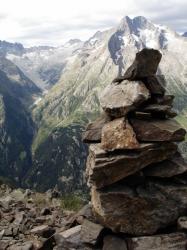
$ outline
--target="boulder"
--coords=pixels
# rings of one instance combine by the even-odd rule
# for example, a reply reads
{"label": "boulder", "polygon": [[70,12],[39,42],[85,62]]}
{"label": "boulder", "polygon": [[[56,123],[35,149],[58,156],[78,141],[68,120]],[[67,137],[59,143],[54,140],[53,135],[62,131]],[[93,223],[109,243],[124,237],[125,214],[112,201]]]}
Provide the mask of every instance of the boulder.
{"label": "boulder", "polygon": [[166,85],[165,81],[165,77],[162,75],[158,75],[156,76],[150,76],[146,77],[143,81],[144,82],[146,86],[149,90],[152,95],[159,95],[163,96],[165,94],[165,90],[164,86]]}
{"label": "boulder", "polygon": [[80,237],[81,227],[83,226],[79,225],[65,231],[55,234],[54,237],[57,247],[58,250],[63,249],[67,250],[72,248],[73,249],[78,249],[78,248],[81,244]]}
{"label": "boulder", "polygon": [[124,75],[124,79],[133,80],[138,80],[147,77],[155,75],[157,71],[158,65],[160,62],[162,55],[158,50],[150,49],[144,48],[146,49],[144,49],[137,53],[135,59],[133,63],[126,71]]}
{"label": "boulder", "polygon": [[153,164],[149,166],[143,170],[145,176],[151,176],[165,178],[169,178],[187,172],[187,164],[184,159],[180,154],[181,153],[176,153],[174,156],[164,161],[157,163]]}
{"label": "boulder", "polygon": [[106,87],[101,96],[100,97],[100,102],[103,109],[107,114],[113,117],[122,117],[128,113],[128,112],[137,108],[141,104],[147,100],[150,96],[150,94],[148,90],[143,83],[144,82],[138,81],[134,81],[130,82],[126,80],[119,85],[112,84]]}
{"label": "boulder", "polygon": [[111,184],[137,172],[152,163],[159,162],[168,158],[172,156],[176,152],[177,148],[176,144],[170,143],[151,143],[147,144],[140,144],[140,148],[138,150],[130,151],[126,150],[118,152],[108,153],[102,149],[100,144],[91,144],[89,151],[90,152],[87,161],[87,165],[86,174],[88,178],[88,185],[90,186],[94,185],[98,188],[100,188]]}
{"label": "boulder", "polygon": [[160,229],[167,227],[177,221],[178,217],[185,215],[187,207],[187,186],[173,183],[171,181],[168,183],[160,180],[147,180],[144,184],[143,184],[133,188],[126,185],[123,182],[117,183],[109,187],[98,190],[94,187],[92,187],[92,202],[95,215],[100,223],[105,226],[116,232],[121,232],[138,236],[148,235],[156,233]]}
{"label": "boulder", "polygon": [[127,119],[123,118],[119,118],[110,122],[105,125],[104,126],[102,130],[101,141],[101,146],[104,150],[109,151],[111,151],[121,149],[132,149],[139,148],[139,143],[136,138],[136,135],[133,130]]}
{"label": "boulder", "polygon": [[169,119],[168,120],[158,119],[145,120],[141,119],[131,119],[130,121],[133,128],[135,132],[136,136],[139,141],[149,142],[164,141],[182,141],[185,139],[185,135],[186,133],[185,129],[181,128],[180,124],[177,121]]}
{"label": "boulder", "polygon": [[87,143],[100,142],[101,140],[101,131],[104,125],[112,119],[104,113],[102,116],[97,119],[93,122],[89,124],[88,125],[85,132],[83,132],[83,134],[82,138],[83,142]]}
{"label": "boulder", "polygon": [[112,235],[109,235],[105,237],[104,240],[103,249],[101,250],[127,250],[127,246],[125,240],[116,236]]}
{"label": "boulder", "polygon": [[185,250],[186,248],[186,235],[182,233],[170,233],[172,234],[154,235],[155,236],[139,237],[131,238],[127,239],[128,245],[128,249],[131,250],[152,250],[150,249],[157,250]]}
{"label": "boulder", "polygon": [[99,238],[104,228],[102,225],[94,223],[86,219],[84,219],[84,221],[82,225],[81,234],[81,240],[82,242],[94,245],[99,241]]}

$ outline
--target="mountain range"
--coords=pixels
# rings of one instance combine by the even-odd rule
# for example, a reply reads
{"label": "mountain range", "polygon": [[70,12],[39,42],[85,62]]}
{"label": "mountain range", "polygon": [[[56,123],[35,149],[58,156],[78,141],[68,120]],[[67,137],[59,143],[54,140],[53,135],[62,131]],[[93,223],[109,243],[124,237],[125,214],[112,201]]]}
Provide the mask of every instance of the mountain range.
{"label": "mountain range", "polygon": [[[96,32],[91,38],[84,42],[78,39],[73,39],[61,46],[57,47],[44,46],[25,48],[20,44],[13,44],[4,41],[0,42],[0,92],[1,96],[0,103],[0,110],[1,116],[0,120],[1,136],[0,149],[2,153],[0,158],[0,175],[19,186],[30,187],[43,191],[56,185],[64,192],[68,192],[76,190],[82,190],[85,186],[84,174],[85,160],[87,156],[87,146],[81,142],[81,134],[84,129],[85,124],[95,118],[101,111],[99,103],[99,95],[102,89],[107,85],[117,76],[123,75],[124,71],[132,62],[136,52],[145,47],[157,49],[164,55],[157,74],[166,75],[168,93],[175,94],[175,108],[181,113],[177,118],[187,129],[187,39],[184,35],[180,35],[166,26],[155,24],[143,17],[130,18],[125,16],[116,27],[103,31]],[[185,153],[186,144],[182,144],[181,147]]]}

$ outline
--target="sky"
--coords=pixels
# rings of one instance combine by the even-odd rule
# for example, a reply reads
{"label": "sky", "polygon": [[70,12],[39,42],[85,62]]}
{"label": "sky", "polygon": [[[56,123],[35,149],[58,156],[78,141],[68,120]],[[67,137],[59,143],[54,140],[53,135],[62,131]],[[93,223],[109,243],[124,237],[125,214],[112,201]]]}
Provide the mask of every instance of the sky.
{"label": "sky", "polygon": [[124,16],[128,16],[132,17],[137,16],[144,16],[150,20],[158,24],[162,24],[166,25],[180,33],[187,31],[187,0],[122,0],[53,0],[0,0],[0,40],[5,40],[11,42],[20,42],[26,47],[38,45],[48,45],[57,46],[62,44],[72,38],[78,38],[82,40],[85,40],[92,36],[97,30],[104,30],[116,26]]}

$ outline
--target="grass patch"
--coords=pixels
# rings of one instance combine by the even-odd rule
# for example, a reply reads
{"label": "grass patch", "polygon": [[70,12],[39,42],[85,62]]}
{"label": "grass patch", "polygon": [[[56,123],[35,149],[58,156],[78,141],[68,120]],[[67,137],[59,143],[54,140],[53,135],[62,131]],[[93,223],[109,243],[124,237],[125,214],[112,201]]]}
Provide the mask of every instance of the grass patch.
{"label": "grass patch", "polygon": [[66,195],[62,197],[61,202],[61,206],[63,210],[77,211],[81,209],[85,204],[85,200],[80,196],[75,194],[68,194],[70,195]]}

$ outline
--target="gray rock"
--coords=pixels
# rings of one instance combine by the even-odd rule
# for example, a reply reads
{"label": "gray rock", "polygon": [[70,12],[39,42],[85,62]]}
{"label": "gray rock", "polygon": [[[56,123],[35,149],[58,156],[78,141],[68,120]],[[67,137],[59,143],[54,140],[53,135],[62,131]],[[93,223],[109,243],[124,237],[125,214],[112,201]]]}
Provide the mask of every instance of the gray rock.
{"label": "gray rock", "polygon": [[104,240],[103,249],[101,250],[127,250],[127,248],[126,241],[124,239],[111,235],[109,235],[105,237]]}
{"label": "gray rock", "polygon": [[92,144],[90,147],[89,154],[87,162],[86,174],[88,178],[88,185],[90,186],[94,185],[99,188],[109,185],[137,172],[149,165],[149,164],[162,161],[172,156],[176,152],[177,148],[176,144],[170,143],[151,143],[147,144],[140,144],[140,148],[132,152],[126,151],[114,152],[111,154],[108,153],[101,148],[100,144]]}
{"label": "gray rock", "polygon": [[149,249],[158,250],[185,250],[186,248],[186,235],[181,233],[171,233],[173,234],[154,235],[155,236],[141,237],[131,238],[127,239],[128,245],[128,249],[131,250],[151,250]]}
{"label": "gray rock", "polygon": [[24,212],[18,212],[20,213],[16,213],[15,216],[15,220],[12,222],[16,225],[20,225],[23,221],[25,217],[26,217]]}
{"label": "gray rock", "polygon": [[84,219],[84,221],[82,225],[81,232],[81,241],[85,243],[88,243],[94,245],[97,243],[100,236],[104,228],[102,225],[94,223],[86,219]]}
{"label": "gray rock", "polygon": [[128,113],[128,112],[136,109],[141,104],[147,100],[150,96],[150,94],[148,90],[143,83],[144,82],[138,81],[130,82],[126,80],[119,85],[112,84],[108,86],[107,86],[100,97],[100,102],[102,107],[107,114],[114,117],[122,117]]}
{"label": "gray rock", "polygon": [[72,248],[73,249],[77,249],[83,244],[81,244],[80,235],[82,226],[80,225],[79,225],[65,231],[55,234],[54,237],[55,241],[57,245],[57,250],[59,250],[63,249],[67,250]]}
{"label": "gray rock", "polygon": [[47,238],[54,234],[55,230],[47,225],[43,225],[35,227],[29,232],[32,234],[34,234],[42,237]]}
{"label": "gray rock", "polygon": [[93,187],[92,190],[92,203],[95,215],[100,223],[116,232],[122,232],[138,236],[148,235],[156,233],[159,229],[164,228],[171,224],[175,223],[180,216],[184,216],[186,214],[187,206],[187,188],[185,185],[181,185],[170,182],[171,183],[166,183],[163,181],[154,181],[148,180],[143,184],[133,188],[123,184],[124,183],[117,183],[109,187],[106,187],[100,190]]}

